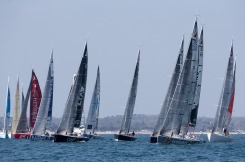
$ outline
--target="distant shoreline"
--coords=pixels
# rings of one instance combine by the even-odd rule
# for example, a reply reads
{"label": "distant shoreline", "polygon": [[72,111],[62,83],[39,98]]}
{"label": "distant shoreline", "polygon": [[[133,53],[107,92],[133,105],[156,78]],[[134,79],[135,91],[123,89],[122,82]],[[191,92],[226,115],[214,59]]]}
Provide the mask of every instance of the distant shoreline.
{"label": "distant shoreline", "polygon": [[[114,134],[118,133],[118,131],[98,131],[97,134]],[[153,133],[151,131],[143,130],[138,132],[137,131],[134,133],[138,134],[142,134],[149,135]],[[233,135],[234,134],[245,134],[245,131],[240,131],[242,132],[232,132],[228,133]],[[199,134],[197,135],[202,134],[207,134],[211,132],[195,132],[192,134]]]}

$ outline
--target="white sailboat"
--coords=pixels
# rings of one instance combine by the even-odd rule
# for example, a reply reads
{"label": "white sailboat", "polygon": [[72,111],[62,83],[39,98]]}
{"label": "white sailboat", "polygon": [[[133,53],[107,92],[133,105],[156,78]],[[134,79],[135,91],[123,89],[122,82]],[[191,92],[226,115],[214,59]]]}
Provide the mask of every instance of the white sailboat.
{"label": "white sailboat", "polygon": [[11,121],[10,120],[10,95],[9,82],[9,78],[8,81],[7,91],[6,102],[6,106],[4,118],[4,123],[3,130],[4,131],[0,132],[0,138],[4,138],[6,139],[11,138],[11,135],[9,130],[9,126]]}
{"label": "white sailboat", "polygon": [[[203,42],[203,32],[202,30],[200,40],[198,40],[198,35],[197,20],[195,23],[190,43],[186,57],[181,71],[180,72],[177,84],[173,82],[176,86],[174,92],[169,97],[166,101],[169,102],[167,107],[164,111],[164,116],[159,118],[163,118],[163,123],[160,124],[160,133],[158,124],[156,131],[151,138],[151,142],[155,143],[170,144],[187,144],[202,143],[205,142],[191,135],[188,135],[188,130],[191,123],[191,115],[194,108],[199,108],[195,105],[199,105],[200,94],[200,90],[199,86],[201,86],[201,82],[200,71],[202,71],[202,59],[200,59],[200,55],[203,55],[203,52],[200,52],[200,42],[204,43]],[[197,112],[196,110],[196,115],[192,118],[196,120]],[[198,67],[201,66],[201,68]]]}
{"label": "white sailboat", "polygon": [[97,73],[96,82],[94,87],[94,91],[92,97],[90,106],[86,122],[85,127],[85,131],[84,135],[90,138],[97,138],[101,137],[97,135],[96,132],[98,128],[99,111],[100,101],[100,71],[98,66]]}
{"label": "white sailboat", "polygon": [[128,99],[126,109],[125,107],[125,112],[124,114],[122,123],[121,128],[118,134],[114,134],[115,141],[116,140],[133,141],[137,140],[136,139],[134,131],[131,133],[129,133],[130,129],[131,121],[134,109],[135,102],[136,98],[137,91],[138,79],[139,68],[140,58],[140,50],[137,59],[137,61],[134,74],[133,80],[130,91]]}
{"label": "white sailboat", "polygon": [[235,92],[235,81],[236,63],[235,58],[233,52],[233,46],[232,44],[231,49],[228,64],[225,77],[221,94],[216,114],[213,128],[211,133],[208,133],[207,135],[209,142],[227,142],[231,141],[231,137],[229,134],[229,126],[233,109],[234,100]]}
{"label": "white sailboat", "polygon": [[49,65],[48,73],[45,86],[43,95],[41,101],[38,113],[35,124],[32,131],[30,138],[32,140],[52,140],[55,138],[49,134],[46,130],[48,122],[48,117],[49,119],[48,113],[50,110],[50,106],[52,110],[53,92],[54,75],[53,68],[53,50],[52,52]]}

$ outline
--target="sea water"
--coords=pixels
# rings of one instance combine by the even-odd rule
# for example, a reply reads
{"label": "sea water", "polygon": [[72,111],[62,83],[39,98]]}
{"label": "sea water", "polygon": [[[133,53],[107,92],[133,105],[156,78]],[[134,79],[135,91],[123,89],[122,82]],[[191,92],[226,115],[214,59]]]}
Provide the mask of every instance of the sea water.
{"label": "sea water", "polygon": [[0,161],[29,161],[27,162],[36,161],[83,161],[138,161],[185,161],[245,161],[245,135],[233,135],[233,142],[210,143],[187,145],[166,145],[149,143],[150,135],[137,135],[138,139],[134,142],[130,141],[115,141],[112,135],[101,135],[105,138],[101,140],[94,139],[87,142],[73,143],[54,143],[50,141],[35,141],[11,139],[0,139]]}

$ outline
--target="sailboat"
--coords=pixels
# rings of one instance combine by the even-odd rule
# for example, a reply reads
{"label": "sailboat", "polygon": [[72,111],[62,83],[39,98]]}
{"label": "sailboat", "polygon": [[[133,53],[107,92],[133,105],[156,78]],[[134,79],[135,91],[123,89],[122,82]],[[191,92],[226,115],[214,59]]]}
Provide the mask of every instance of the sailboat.
{"label": "sailboat", "polygon": [[[184,40],[183,38],[181,45],[179,53],[174,70],[171,81],[170,82],[166,96],[164,101],[162,107],[161,111],[158,117],[158,120],[156,124],[150,140],[151,143],[156,143],[157,141],[157,135],[158,137],[163,126],[163,123],[166,117],[170,102],[170,100],[173,96],[175,90],[176,84],[177,86],[178,79],[182,69],[183,63],[183,58],[184,44]],[[169,129],[171,129],[170,127]]]}
{"label": "sailboat", "polygon": [[[169,104],[165,114],[163,117],[163,122],[160,126],[162,130],[156,129],[157,134],[153,132],[152,141],[163,144],[188,144],[201,143],[205,142],[193,135],[187,134],[192,121],[196,118],[195,114],[191,121],[191,115],[195,108],[197,113],[199,101],[200,89],[196,87],[201,86],[201,77],[200,77],[202,70],[202,59],[200,59],[200,56],[203,55],[203,52],[199,52],[199,43],[203,41],[203,31],[201,32],[201,36],[198,42],[198,35],[197,20],[195,23],[190,43],[188,51],[181,71],[180,72],[177,84],[173,82],[176,86],[173,94],[169,94],[173,96],[166,100]],[[201,63],[198,62],[201,61]]]}
{"label": "sailboat", "polygon": [[4,138],[7,139],[11,137],[9,130],[10,120],[10,92],[9,85],[9,81],[8,79],[7,93],[6,102],[6,106],[4,118],[4,123],[3,132],[0,132],[0,138]]}
{"label": "sailboat", "polygon": [[15,101],[13,114],[12,127],[12,132],[10,133],[15,134],[17,129],[17,128],[20,115],[20,102],[19,87],[19,77],[17,77],[17,84],[16,88]]}
{"label": "sailboat", "polygon": [[84,131],[82,133],[79,129],[81,123],[81,119],[84,105],[85,92],[86,88],[87,74],[88,59],[87,44],[85,46],[83,57],[80,64],[78,71],[75,75],[74,79],[74,83],[72,84],[68,98],[61,121],[55,135],[54,136],[54,142],[73,142],[86,141],[90,139],[88,138],[83,136]]}
{"label": "sailboat", "polygon": [[216,114],[213,128],[211,133],[208,133],[207,135],[209,142],[227,142],[231,141],[231,137],[229,134],[229,126],[231,119],[233,108],[235,93],[235,79],[236,67],[236,63],[233,52],[233,46],[232,44],[231,49],[228,64],[225,77],[224,80],[220,98]]}
{"label": "sailboat", "polygon": [[88,137],[89,138],[99,138],[99,137],[96,133],[96,131],[98,128],[99,109],[100,103],[100,71],[98,66],[97,72],[97,76],[95,85],[89,110],[87,118],[85,127],[85,131],[84,135]]}
{"label": "sailboat", "polygon": [[48,114],[51,108],[52,111],[53,92],[54,75],[53,68],[53,52],[52,50],[48,72],[48,73],[44,90],[40,105],[38,113],[35,124],[32,131],[30,138],[32,140],[53,140],[54,138],[53,136],[49,135],[46,131],[47,126],[48,122],[48,118],[50,118],[49,114]]}
{"label": "sailboat", "polygon": [[114,134],[115,141],[116,140],[133,141],[134,141],[138,138],[135,137],[135,132],[129,133],[130,129],[131,121],[133,113],[136,97],[137,92],[138,78],[139,67],[140,59],[140,50],[137,59],[137,61],[135,70],[133,80],[130,91],[128,99],[126,109],[125,107],[125,112],[123,118],[121,128],[118,134]]}
{"label": "sailboat", "polygon": [[[16,132],[11,135],[13,139],[14,138],[18,139],[23,138],[27,139],[29,138],[31,134],[31,130],[33,129],[40,104],[40,103],[42,96],[41,91],[38,80],[34,71],[33,69],[31,79],[26,96],[24,99],[24,101],[22,109],[18,123],[17,127]],[[28,124],[27,117],[27,110],[29,99],[30,97],[30,120]]]}

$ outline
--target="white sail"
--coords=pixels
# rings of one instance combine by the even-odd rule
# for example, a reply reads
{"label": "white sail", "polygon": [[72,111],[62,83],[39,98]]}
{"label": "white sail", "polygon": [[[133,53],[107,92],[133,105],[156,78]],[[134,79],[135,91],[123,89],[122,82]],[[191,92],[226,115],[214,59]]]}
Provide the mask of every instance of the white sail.
{"label": "white sail", "polygon": [[20,102],[19,87],[19,77],[17,77],[17,82],[16,91],[15,98],[14,109],[13,113],[12,128],[12,133],[15,134],[17,129],[18,124],[20,115]]}
{"label": "white sail", "polygon": [[223,133],[224,129],[228,127],[229,125],[230,120],[233,106],[235,89],[235,72],[236,64],[233,53],[233,47],[232,45],[230,55],[227,68],[225,77],[218,106],[215,118],[214,125],[213,130],[212,128],[212,133]]}
{"label": "white sail", "polygon": [[37,135],[44,135],[46,130],[46,126],[48,119],[48,113],[50,106],[51,101],[52,103],[53,91],[53,81],[54,77],[53,68],[53,52],[51,55],[49,67],[48,73],[47,77],[44,92],[41,101],[38,113],[34,127],[32,131],[32,134]]}
{"label": "white sail", "polygon": [[140,59],[140,50],[139,52],[134,75],[133,80],[130,91],[128,99],[127,104],[123,118],[122,124],[121,127],[119,134],[128,134],[130,129],[131,121],[133,113],[136,97],[137,92],[138,78],[139,65]]}
{"label": "white sail", "polygon": [[[79,67],[78,71],[74,80],[74,84],[71,87],[70,92],[68,98],[61,121],[57,130],[57,134],[64,135],[69,135],[73,133],[74,123],[79,124],[80,124],[81,119],[76,120],[75,118],[77,117],[77,110],[83,109],[83,103],[85,95],[86,84],[84,85],[82,85],[82,83],[86,82],[87,76],[83,75],[85,72],[87,75],[87,63],[88,59],[87,44],[86,44],[82,60]],[[78,121],[78,123],[77,122],[75,121]]]}
{"label": "white sail", "polygon": [[172,129],[168,127],[170,125],[168,124],[166,122],[164,126],[163,125],[169,108],[170,100],[173,96],[177,82],[178,82],[179,75],[181,71],[183,63],[183,56],[184,44],[184,40],[183,38],[181,45],[179,53],[174,70],[171,81],[170,81],[167,93],[165,97],[165,99],[162,106],[161,111],[159,115],[158,120],[155,126],[152,136],[156,136],[159,135],[161,129],[164,127],[165,130],[166,129]]}
{"label": "white sail", "polygon": [[100,73],[99,68],[98,66],[96,82],[95,85],[90,106],[89,111],[87,118],[85,129],[85,134],[94,134],[98,127],[99,110],[100,102]]}

